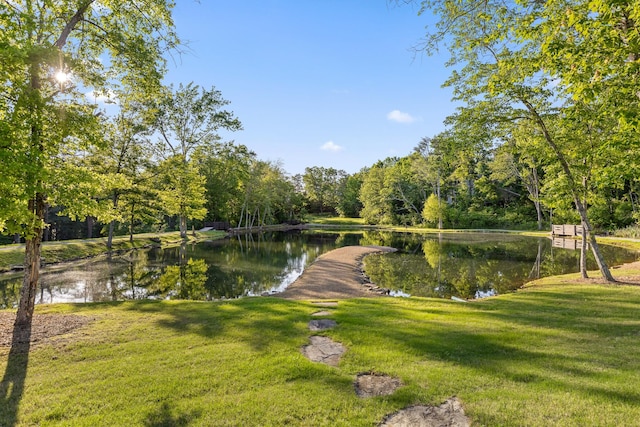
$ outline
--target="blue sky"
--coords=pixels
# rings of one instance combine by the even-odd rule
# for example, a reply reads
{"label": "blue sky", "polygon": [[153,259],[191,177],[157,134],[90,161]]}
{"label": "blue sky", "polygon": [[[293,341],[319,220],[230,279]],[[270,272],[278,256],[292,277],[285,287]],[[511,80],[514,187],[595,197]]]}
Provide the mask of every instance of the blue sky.
{"label": "blue sky", "polygon": [[334,167],[352,173],[389,156],[403,156],[411,152],[422,137],[434,135],[444,130],[443,119],[454,111],[450,91],[440,87],[450,73],[444,66],[447,54],[432,57],[414,53],[411,48],[424,36],[430,17],[418,16],[416,6],[395,6],[384,0],[268,0],[254,1],[182,0],[177,2],[174,17],[179,36],[188,43],[187,52],[170,60],[166,83],[194,83],[207,88],[215,86],[231,103],[229,107],[243,123],[244,131],[221,134],[223,139],[246,145],[263,160],[280,161],[289,174],[303,173],[307,166]]}

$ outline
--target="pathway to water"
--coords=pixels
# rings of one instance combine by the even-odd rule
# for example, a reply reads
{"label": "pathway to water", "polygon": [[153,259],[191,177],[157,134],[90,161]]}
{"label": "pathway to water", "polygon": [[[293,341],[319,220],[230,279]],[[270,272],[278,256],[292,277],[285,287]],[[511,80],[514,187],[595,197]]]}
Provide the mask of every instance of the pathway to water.
{"label": "pathway to water", "polygon": [[[308,329],[313,332],[320,332],[339,327],[338,323],[330,318],[339,305],[339,299],[381,295],[384,291],[368,281],[362,271],[362,259],[366,254],[395,251],[391,248],[371,246],[365,247],[348,246],[331,251],[320,257],[286,290],[276,296],[290,299],[307,300],[322,309],[311,314],[314,318],[308,322]],[[388,415],[380,422],[379,426],[393,427],[408,426],[418,427],[437,426],[465,427],[470,426],[470,421],[465,415],[461,402],[454,396],[438,406],[430,405],[413,405]],[[333,341],[330,337],[319,335],[310,335],[308,344],[299,349],[303,355],[313,362],[325,364],[339,368],[340,357],[348,350],[342,343]],[[357,375],[354,381],[354,392],[361,398],[390,395],[404,385],[400,379],[383,373],[371,372],[364,372]]]}
{"label": "pathway to water", "polygon": [[346,246],[326,253],[320,256],[304,271],[300,277],[283,291],[275,296],[288,299],[301,300],[326,299],[340,299],[360,297],[370,297],[385,294],[386,290],[379,288],[371,283],[362,271],[362,260],[364,256],[375,253],[396,252],[395,248],[380,246]]}

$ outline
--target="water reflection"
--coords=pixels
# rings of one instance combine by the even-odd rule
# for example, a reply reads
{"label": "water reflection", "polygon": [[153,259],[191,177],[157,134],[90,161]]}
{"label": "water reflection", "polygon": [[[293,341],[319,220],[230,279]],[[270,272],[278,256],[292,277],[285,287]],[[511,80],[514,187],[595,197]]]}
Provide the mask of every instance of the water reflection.
{"label": "water reflection", "polygon": [[[365,273],[378,285],[392,290],[391,295],[403,296],[407,295],[472,298],[507,292],[529,280],[550,275],[578,271],[579,252],[553,247],[550,239],[494,234],[469,233],[443,234],[422,234],[370,231],[355,233],[334,233],[305,231],[236,236],[232,238],[168,248],[132,251],[126,255],[43,269],[36,303],[109,301],[136,299],[183,299],[208,300],[270,294],[282,291],[296,279],[308,265],[320,255],[334,248],[349,245],[383,245],[398,248],[398,253],[365,257]],[[0,274],[0,308],[16,307],[22,278],[20,274]],[[613,247],[603,247],[604,255],[612,265],[636,260],[635,253]]]}
{"label": "water reflection", "polygon": [[[450,234],[441,233],[415,236],[403,236],[400,241],[397,236],[383,234],[377,238],[379,243],[403,248],[400,252],[382,256],[376,255],[365,258],[365,271],[372,281],[378,285],[410,295],[449,298],[453,296],[468,299],[479,298],[512,291],[528,281],[547,276],[579,271],[579,251],[556,248],[548,238],[530,238],[510,235],[470,233]],[[622,249],[603,245],[602,250],[605,257],[612,266],[636,260],[638,254]],[[588,269],[597,269],[595,262],[589,252]]]}

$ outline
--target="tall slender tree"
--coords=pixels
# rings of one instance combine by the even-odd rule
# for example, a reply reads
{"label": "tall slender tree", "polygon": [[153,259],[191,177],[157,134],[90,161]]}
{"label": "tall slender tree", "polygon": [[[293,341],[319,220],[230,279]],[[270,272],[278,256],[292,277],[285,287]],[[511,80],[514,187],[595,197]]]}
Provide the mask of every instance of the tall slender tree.
{"label": "tall slender tree", "polygon": [[[174,92],[173,86],[168,87],[164,95],[153,106],[155,110],[155,127],[160,136],[158,151],[162,157],[168,160],[172,157],[181,161],[174,162],[173,166],[179,168],[175,172],[193,176],[195,164],[193,157],[196,152],[207,147],[211,147],[222,139],[218,133],[221,130],[235,131],[243,129],[240,121],[229,111],[222,109],[230,102],[222,98],[222,93],[214,88],[207,90],[196,85],[191,82],[186,85],[181,84]],[[173,183],[180,185],[170,187],[175,193],[175,198],[184,198],[184,193],[190,193],[191,197],[195,196],[193,183],[183,179],[177,180],[173,179]],[[182,238],[186,238],[187,204],[182,203],[183,210],[175,211],[170,207],[171,212],[178,215],[180,219],[180,233]],[[201,207],[205,204],[204,186],[200,186],[202,190],[198,197]],[[192,212],[202,212],[197,209],[188,209]],[[198,179],[204,182],[204,177]]]}
{"label": "tall slender tree", "polygon": [[76,165],[72,158],[99,139],[90,136],[98,134],[99,124],[95,109],[76,87],[105,93],[118,88],[125,88],[134,93],[154,91],[159,86],[163,70],[163,52],[176,46],[178,42],[171,17],[172,2],[168,0],[143,0],[134,2],[83,0],[17,0],[0,2],[0,87],[3,124],[0,128],[0,159],[3,165],[0,192],[0,226],[12,233],[20,233],[26,238],[25,271],[15,326],[25,327],[30,324],[33,312],[41,258],[40,249],[45,222],[44,216],[46,204],[63,205],[71,215],[81,215],[95,209],[91,196],[95,189],[86,169]]}
{"label": "tall slender tree", "polygon": [[[582,165],[595,165],[587,158],[575,162],[575,153],[599,153],[611,146],[621,149],[638,142],[638,93],[629,82],[637,81],[640,74],[637,18],[639,13],[636,2],[574,0],[553,2],[514,2],[465,0],[461,1],[426,1],[422,2],[423,10],[430,9],[440,18],[436,29],[429,35],[425,47],[430,51],[443,41],[452,53],[450,64],[458,66],[447,83],[454,88],[455,99],[467,103],[463,109],[493,116],[493,121],[524,120],[539,133],[553,153],[565,179],[566,196],[572,199],[602,275],[607,281],[614,281],[596,241],[588,214],[584,184],[590,169]],[[605,118],[594,127],[592,111],[599,111],[598,117]],[[617,128],[602,132],[610,123],[608,117],[613,117]],[[562,130],[576,129],[580,125],[580,131],[569,133]],[[587,134],[592,136],[586,140],[580,137]]]}

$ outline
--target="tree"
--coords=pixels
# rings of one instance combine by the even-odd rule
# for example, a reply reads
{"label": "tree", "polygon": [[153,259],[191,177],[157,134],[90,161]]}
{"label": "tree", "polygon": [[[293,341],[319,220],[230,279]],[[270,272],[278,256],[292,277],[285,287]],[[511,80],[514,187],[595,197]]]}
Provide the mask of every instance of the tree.
{"label": "tree", "polygon": [[541,193],[541,175],[545,157],[544,142],[539,134],[525,125],[515,122],[506,142],[496,149],[493,160],[490,165],[491,169],[491,177],[508,185],[518,181],[526,188],[529,198],[534,204],[536,210],[538,230],[542,230],[543,220]]}
{"label": "tree", "polygon": [[138,109],[125,110],[123,106],[119,114],[106,123],[105,142],[104,146],[93,147],[94,151],[89,158],[90,167],[102,176],[102,199],[110,205],[105,209],[108,213],[101,218],[108,224],[107,248],[111,249],[116,222],[123,222],[131,213],[131,204],[125,202],[130,201],[132,193],[144,193],[152,190],[142,188],[150,184],[149,173],[144,173],[151,168],[151,149],[148,138],[149,134],[148,127]]}
{"label": "tree", "polygon": [[401,158],[396,162],[385,170],[385,175],[384,184],[387,189],[387,194],[388,200],[392,207],[392,216],[394,224],[411,225],[417,224],[421,222],[421,214],[427,193],[425,188],[427,184],[420,175],[414,173],[416,161],[419,161],[419,157],[416,152],[406,157]]}
{"label": "tree", "polygon": [[323,213],[325,208],[329,208],[335,210],[339,200],[340,191],[342,183],[347,175],[345,171],[333,168],[317,167],[306,167],[303,175],[304,189],[308,199],[316,204],[320,213]]}
{"label": "tree", "polygon": [[[452,147],[453,143],[453,139],[449,133],[442,133],[432,138],[426,137],[422,138],[418,145],[414,150],[420,156],[416,159],[415,166],[415,170],[417,174],[421,175],[423,180],[431,184],[438,206],[437,212],[440,214],[437,219],[438,230],[443,228],[443,218],[441,214],[444,213],[443,200],[443,188],[448,180],[452,172],[453,156],[456,150]],[[423,212],[422,216],[426,219]]]}
{"label": "tree", "polygon": [[205,179],[207,219],[213,221],[237,221],[244,201],[243,184],[248,180],[252,164],[257,156],[244,145],[235,145],[231,143],[217,144],[203,151],[200,162],[200,170]]}
{"label": "tree", "polygon": [[343,178],[340,188],[338,203],[336,209],[340,216],[347,217],[358,217],[362,208],[362,203],[359,199],[360,191],[363,181],[363,177],[366,171],[362,171]]}
{"label": "tree", "polygon": [[238,223],[239,228],[244,221],[245,227],[250,228],[254,226],[260,227],[272,223],[292,219],[295,212],[293,212],[300,203],[293,183],[286,175],[280,164],[258,160],[252,163],[249,178],[243,183],[244,195],[244,201]]}
{"label": "tree", "polygon": [[[637,96],[627,82],[637,81],[639,69],[636,59],[638,52],[636,20],[639,11],[631,3],[602,1],[574,1],[514,3],[466,1],[423,1],[423,8],[432,10],[441,18],[427,42],[426,49],[433,49],[438,42],[444,41],[452,54],[451,65],[460,65],[446,84],[454,88],[455,98],[468,104],[462,109],[492,116],[492,121],[527,120],[532,129],[537,130],[552,152],[566,180],[567,196],[572,199],[603,277],[609,281],[614,281],[595,239],[585,203],[584,173],[589,171],[573,161],[574,153],[598,152],[613,143],[622,148],[620,141],[631,142],[630,133],[637,135]],[[618,124],[615,138],[601,138],[594,135],[608,125],[606,120],[594,127],[591,112],[600,111],[600,117],[614,115]],[[562,133],[563,129],[574,129],[581,127],[578,133]],[[585,141],[579,137],[589,133],[593,137]],[[618,104],[620,93],[628,97]],[[580,120],[583,112],[588,112],[586,120]],[[552,119],[557,127],[549,126]]]}
{"label": "tree", "polygon": [[[222,93],[214,88],[207,90],[196,85],[191,82],[185,86],[181,83],[175,91],[171,85],[159,102],[154,103],[155,115],[154,125],[160,136],[158,151],[165,159],[173,158],[180,161],[171,162],[177,168],[174,172],[189,175],[196,179],[200,179],[192,168],[196,165],[190,163],[194,154],[199,150],[210,147],[221,139],[217,132],[221,129],[235,131],[243,129],[240,122],[232,113],[222,108],[230,103],[222,97]],[[191,196],[196,196],[194,184],[186,179],[173,180],[173,185],[169,187],[174,193],[174,197],[185,200],[185,193],[189,192]],[[186,223],[188,214],[187,210],[174,211],[175,205],[187,209],[187,204],[170,205],[167,209],[180,217],[180,234],[182,238],[186,238]],[[200,205],[204,205],[204,188],[202,194],[198,196]],[[200,212],[196,209],[190,212]],[[168,202],[171,198],[165,198]]]}
{"label": "tree", "polygon": [[147,0],[131,3],[109,0],[98,2],[94,0],[49,2],[16,0],[0,3],[0,57],[0,82],[3,123],[0,127],[0,159],[3,165],[2,194],[0,205],[0,227],[11,233],[20,233],[26,238],[25,271],[16,321],[16,327],[27,328],[32,318],[40,264],[40,246],[45,226],[44,215],[46,205],[61,205],[72,215],[98,214],[92,197],[97,180],[92,180],[90,172],[73,161],[74,156],[96,142],[100,124],[95,109],[73,85],[104,93],[122,87],[133,93],[153,92],[159,85],[163,69],[162,52],[178,45],[171,17],[172,2],[164,0]]}
{"label": "tree", "polygon": [[364,221],[370,224],[392,224],[393,219],[392,207],[389,201],[388,189],[385,185],[385,170],[389,164],[395,163],[397,159],[387,159],[383,162],[378,162],[371,167],[364,176],[359,198],[362,203],[363,207],[360,214]]}
{"label": "tree", "polygon": [[437,224],[438,228],[442,230],[443,217],[445,216],[447,205],[441,201],[439,197],[435,194],[431,194],[427,199],[424,205],[422,212],[422,217],[427,223],[432,224]]}
{"label": "tree", "polygon": [[185,162],[181,155],[170,157],[159,165],[161,171],[161,175],[159,197],[165,212],[171,216],[179,216],[181,238],[186,238],[187,227],[186,223],[187,219],[203,219],[206,214],[205,201],[205,191],[204,182],[202,178],[196,160]]}

